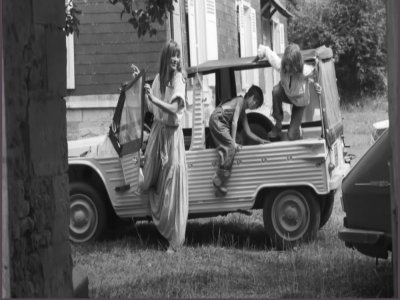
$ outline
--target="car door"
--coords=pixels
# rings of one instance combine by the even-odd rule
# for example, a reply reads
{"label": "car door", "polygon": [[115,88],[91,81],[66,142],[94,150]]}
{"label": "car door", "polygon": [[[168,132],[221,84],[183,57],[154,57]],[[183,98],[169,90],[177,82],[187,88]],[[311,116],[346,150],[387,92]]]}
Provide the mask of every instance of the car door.
{"label": "car door", "polygon": [[111,197],[116,213],[121,217],[128,217],[136,215],[146,215],[148,210],[147,205],[147,200],[141,195],[140,188],[140,184],[142,177],[141,172],[140,161],[141,149],[143,140],[144,106],[144,94],[143,90],[145,81],[145,74],[142,70],[133,80],[122,85],[120,95],[114,115],[109,134],[110,139],[115,149],[119,156],[122,170],[116,178],[109,178],[113,186],[114,197]]}

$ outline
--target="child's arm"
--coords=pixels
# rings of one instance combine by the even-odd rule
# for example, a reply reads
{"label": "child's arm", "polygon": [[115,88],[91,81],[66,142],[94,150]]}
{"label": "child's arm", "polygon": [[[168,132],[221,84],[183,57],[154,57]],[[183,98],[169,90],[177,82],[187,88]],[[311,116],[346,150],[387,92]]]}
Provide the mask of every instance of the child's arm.
{"label": "child's arm", "polygon": [[244,99],[242,97],[238,97],[237,99],[236,97],[236,101],[234,113],[232,121],[232,126],[231,133],[233,141],[236,143],[237,125],[243,106]]}
{"label": "child's arm", "polygon": [[246,135],[254,141],[261,144],[268,143],[270,142],[267,140],[265,140],[259,137],[252,132],[249,126],[247,116],[245,112],[244,115],[242,118],[242,123],[243,129]]}
{"label": "child's arm", "polygon": [[316,80],[316,72],[314,67],[305,64],[303,68],[303,74],[308,80],[308,81],[313,83],[317,94],[321,94],[322,90],[322,88],[318,83]]}
{"label": "child's arm", "polygon": [[270,63],[272,67],[279,71],[280,71],[281,67],[281,59],[275,52],[270,49],[270,47],[262,45],[259,45],[258,52],[258,58],[261,59],[266,58]]}
{"label": "child's arm", "polygon": [[314,78],[315,76],[315,69],[314,67],[307,64],[304,64],[303,69],[303,73],[304,77],[309,78]]}

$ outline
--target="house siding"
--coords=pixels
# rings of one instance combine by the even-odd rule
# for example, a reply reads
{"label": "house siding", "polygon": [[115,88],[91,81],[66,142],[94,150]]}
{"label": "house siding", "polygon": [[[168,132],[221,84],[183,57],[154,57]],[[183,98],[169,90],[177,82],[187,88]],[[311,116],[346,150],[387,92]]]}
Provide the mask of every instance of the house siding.
{"label": "house siding", "polygon": [[[82,13],[79,17],[80,21],[80,35],[74,39],[75,77],[75,89],[68,91],[67,104],[68,140],[106,133],[118,98],[120,84],[128,80],[131,76],[130,64],[134,63],[141,69],[146,69],[146,79],[153,79],[158,70],[159,53],[163,45],[171,35],[168,20],[164,26],[158,26],[158,34],[152,37],[146,36],[139,39],[136,32],[128,21],[129,17],[126,13],[121,19],[122,4],[113,5],[107,0],[73,0]],[[238,24],[236,1],[228,0],[215,0],[216,14],[218,54],[219,59],[239,57],[239,47]],[[271,45],[271,31],[270,20],[266,19],[263,24],[260,12],[260,0],[246,0],[256,12],[257,38],[257,44]],[[189,58],[189,49],[187,19],[187,15],[182,19],[182,66],[188,66]],[[272,87],[272,71],[260,72],[259,85],[266,90],[265,102],[270,104]],[[186,11],[185,1],[179,0],[181,14]],[[286,25],[286,19],[277,12],[273,16],[278,18]],[[143,4],[144,0],[139,0],[137,5]],[[286,4],[286,0],[281,0],[281,4]],[[267,82],[271,86],[266,89]]]}
{"label": "house siding", "polygon": [[76,84],[75,89],[69,91],[69,95],[73,96],[80,95],[88,95],[113,94],[118,93],[118,88],[121,83],[129,80],[131,73],[130,65],[134,63],[141,69],[145,69],[148,76],[154,76],[157,71],[158,66],[159,52],[167,38],[167,33],[166,26],[158,26],[158,32],[156,36],[138,38],[137,31],[133,29],[132,25],[128,23],[128,14],[121,17],[122,5],[111,5],[108,0],[75,0],[74,2],[82,13],[79,18],[80,22],[79,29],[79,36],[75,35],[74,39],[75,47],[75,80]]}
{"label": "house siding", "polygon": [[[238,25],[236,2],[231,0],[216,0],[217,25],[218,43],[219,47],[218,52],[219,58],[233,58],[239,56]],[[257,37],[257,42],[260,43],[262,36],[261,31],[260,0],[252,0],[248,1],[251,5],[256,11]]]}
{"label": "house siding", "polygon": [[217,25],[218,43],[219,47],[218,52],[218,58],[230,58],[239,56],[238,30],[237,21],[236,9],[236,5],[235,1],[229,0],[217,0],[216,3]]}

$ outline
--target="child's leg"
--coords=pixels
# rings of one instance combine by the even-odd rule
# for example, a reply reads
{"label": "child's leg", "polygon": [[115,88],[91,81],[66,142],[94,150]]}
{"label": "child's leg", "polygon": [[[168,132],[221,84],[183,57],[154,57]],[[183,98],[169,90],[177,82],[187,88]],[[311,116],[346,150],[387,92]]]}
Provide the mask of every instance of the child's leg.
{"label": "child's leg", "polygon": [[222,112],[216,111],[211,115],[209,124],[210,132],[216,146],[219,158],[219,165],[217,170],[213,177],[213,184],[218,190],[224,194],[227,192],[226,187],[226,182],[230,176],[230,175],[235,153],[235,144],[231,136],[230,132],[230,128],[225,123],[221,121],[223,119]]}
{"label": "child's leg", "polygon": [[301,138],[301,132],[300,128],[304,110],[305,110],[306,106],[299,107],[299,106],[292,105],[292,112],[289,130],[288,131],[288,136],[289,140],[296,140]]}
{"label": "child's leg", "polygon": [[221,143],[221,141],[217,141],[217,149],[219,156],[219,165],[217,170],[213,178],[213,184],[219,191],[224,196],[227,192],[226,184],[231,174],[231,169],[233,164],[235,153],[235,144],[231,138],[231,142],[227,143]]}
{"label": "child's leg", "polygon": [[288,99],[280,83],[275,86],[274,87],[272,93],[272,101],[273,103],[272,110],[273,111],[272,115],[276,121],[276,123],[273,129],[268,133],[268,137],[271,139],[276,139],[280,136],[282,124],[283,116],[283,105],[282,107],[283,102],[288,103]]}

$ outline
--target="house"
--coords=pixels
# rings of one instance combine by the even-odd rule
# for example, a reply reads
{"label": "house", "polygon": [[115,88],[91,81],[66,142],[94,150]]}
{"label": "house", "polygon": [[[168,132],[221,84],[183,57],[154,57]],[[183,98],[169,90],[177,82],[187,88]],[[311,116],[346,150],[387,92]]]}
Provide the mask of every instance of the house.
{"label": "house", "polygon": [[[108,0],[74,0],[74,4],[83,12],[80,16],[79,37],[75,34],[67,37],[67,84],[68,94],[66,98],[68,130],[68,138],[71,139],[103,133],[107,131],[119,93],[118,89],[121,83],[129,80],[131,73],[130,67],[132,63],[145,70],[148,78],[154,77],[157,72],[159,55],[162,45],[171,38],[175,39],[182,47],[183,66],[194,66],[207,60],[256,55],[259,43],[266,44],[279,53],[283,51],[287,40],[285,31],[287,18],[293,17],[285,8],[285,0],[196,0],[179,0],[174,3],[175,9],[163,26],[158,26],[158,35],[138,38],[137,33],[127,21],[128,15],[121,15],[122,6],[110,4]],[[279,74],[269,69],[262,74],[253,71],[241,72],[241,84],[244,92],[252,83],[262,86],[266,92],[266,102],[271,101],[272,86],[279,80]],[[185,126],[189,126],[191,116],[187,116]],[[265,86],[266,81],[269,85]]]}

